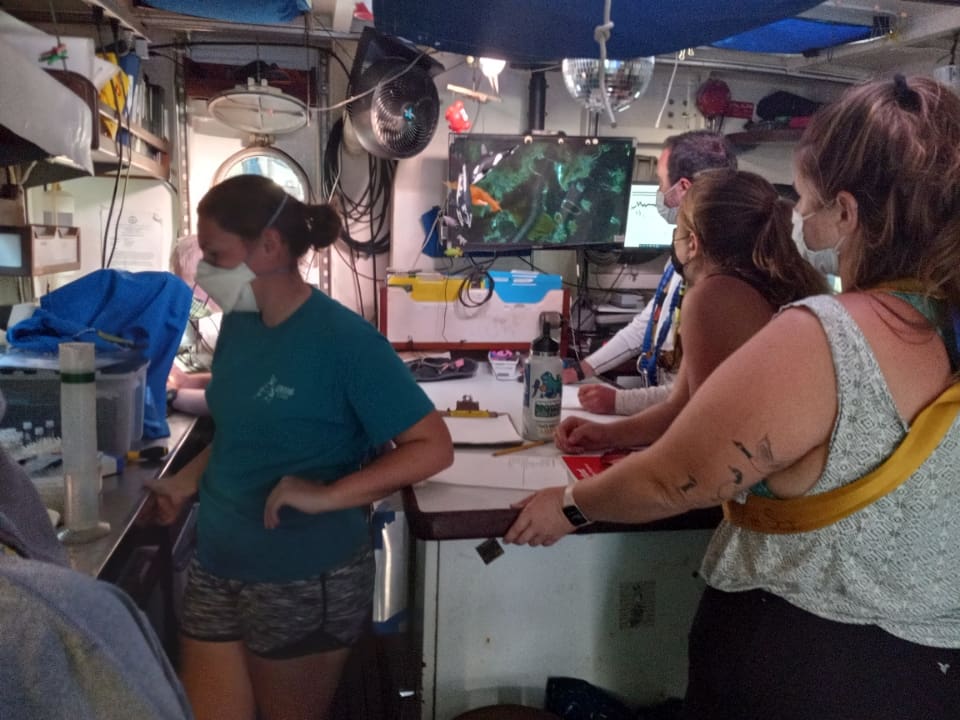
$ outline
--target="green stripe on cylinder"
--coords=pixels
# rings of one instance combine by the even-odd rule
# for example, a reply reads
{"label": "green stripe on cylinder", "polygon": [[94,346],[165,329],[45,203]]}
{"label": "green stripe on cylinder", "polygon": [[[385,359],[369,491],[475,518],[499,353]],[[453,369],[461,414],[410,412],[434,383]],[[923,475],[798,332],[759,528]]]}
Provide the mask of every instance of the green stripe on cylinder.
{"label": "green stripe on cylinder", "polygon": [[60,379],[62,384],[86,384],[95,382],[95,372],[79,373],[65,373],[61,372]]}

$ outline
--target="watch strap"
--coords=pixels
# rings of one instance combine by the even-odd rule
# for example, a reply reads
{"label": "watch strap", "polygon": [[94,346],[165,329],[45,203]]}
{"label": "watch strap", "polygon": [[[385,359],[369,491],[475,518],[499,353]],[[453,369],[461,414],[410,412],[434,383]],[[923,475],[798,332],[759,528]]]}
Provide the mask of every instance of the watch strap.
{"label": "watch strap", "polygon": [[568,521],[575,527],[582,527],[591,523],[591,522],[577,505],[573,497],[573,484],[568,484],[564,491],[563,498],[563,512]]}

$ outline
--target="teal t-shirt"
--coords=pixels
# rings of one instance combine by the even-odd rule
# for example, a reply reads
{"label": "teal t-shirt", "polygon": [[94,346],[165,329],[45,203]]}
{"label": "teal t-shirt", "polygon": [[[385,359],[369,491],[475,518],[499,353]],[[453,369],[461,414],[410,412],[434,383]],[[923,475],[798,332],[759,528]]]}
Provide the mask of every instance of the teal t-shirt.
{"label": "teal t-shirt", "polygon": [[205,394],[216,426],[209,463],[201,481],[198,523],[198,558],[206,569],[223,577],[251,582],[284,582],[317,575],[341,564],[370,541],[365,507],[325,513],[307,514],[288,507],[280,510],[280,525],[266,530],[263,519],[265,499],[282,476],[291,474],[328,484],[355,470],[379,447],[424,418],[434,407],[386,340],[368,321],[316,290],[307,302],[278,327],[265,327],[258,313],[229,313],[224,318],[212,365],[212,379]]}

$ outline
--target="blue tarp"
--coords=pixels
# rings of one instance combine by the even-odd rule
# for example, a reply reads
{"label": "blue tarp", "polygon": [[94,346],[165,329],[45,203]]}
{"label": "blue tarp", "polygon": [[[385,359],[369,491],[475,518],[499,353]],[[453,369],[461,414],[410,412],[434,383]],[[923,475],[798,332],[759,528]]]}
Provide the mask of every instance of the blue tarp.
{"label": "blue tarp", "polygon": [[[544,63],[569,58],[598,56],[598,46],[594,38],[594,28],[602,23],[604,2],[600,0],[487,0],[479,3],[475,0],[373,0],[375,26],[380,31],[418,44],[456,53],[499,57],[515,63]],[[615,0],[611,7],[611,19],[614,25],[607,48],[609,58],[620,59],[662,54],[709,44],[800,13],[820,4],[818,0],[742,0],[734,4],[705,0]]]}
{"label": "blue tarp", "polygon": [[290,21],[311,9],[311,0],[145,0],[142,4],[157,9],[200,17],[243,23],[277,24]]}
{"label": "blue tarp", "polygon": [[[33,315],[8,329],[7,340],[12,347],[38,353],[56,353],[60,342],[71,341],[93,342],[99,350],[136,349],[149,361],[144,416],[144,440],[170,436],[166,417],[166,381],[187,322],[192,296],[191,289],[179,278],[168,272],[130,272],[106,269],[95,271],[41,297],[40,306]],[[104,335],[115,336],[125,342],[114,343]]]}
{"label": "blue tarp", "polygon": [[798,54],[814,50],[828,48],[850,42],[868,39],[873,33],[872,26],[827,22],[802,18],[789,18],[712,43],[713,47],[734,50],[763,53]]}

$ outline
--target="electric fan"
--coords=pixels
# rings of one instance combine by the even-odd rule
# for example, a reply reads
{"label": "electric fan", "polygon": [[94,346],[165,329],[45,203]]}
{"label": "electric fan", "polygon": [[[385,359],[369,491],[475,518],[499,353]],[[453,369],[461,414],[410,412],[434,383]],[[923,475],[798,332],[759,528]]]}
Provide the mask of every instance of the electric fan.
{"label": "electric fan", "polygon": [[422,151],[429,143],[437,127],[440,109],[438,92],[432,77],[444,69],[442,65],[399,40],[383,35],[369,27],[363,31],[351,71],[349,96],[357,98],[347,105],[350,122],[361,146],[372,155],[388,159],[409,158]]}

